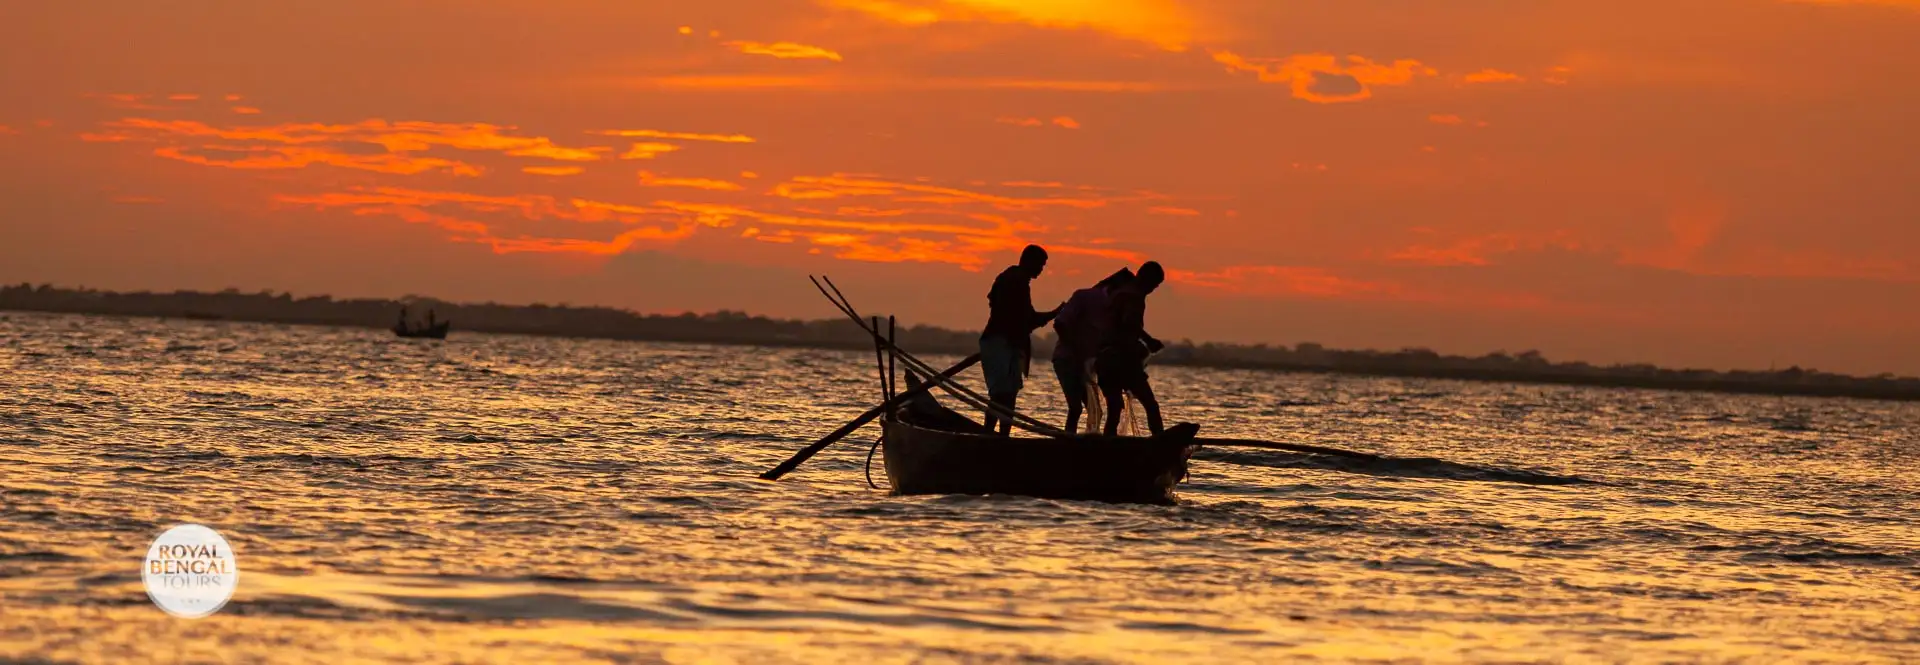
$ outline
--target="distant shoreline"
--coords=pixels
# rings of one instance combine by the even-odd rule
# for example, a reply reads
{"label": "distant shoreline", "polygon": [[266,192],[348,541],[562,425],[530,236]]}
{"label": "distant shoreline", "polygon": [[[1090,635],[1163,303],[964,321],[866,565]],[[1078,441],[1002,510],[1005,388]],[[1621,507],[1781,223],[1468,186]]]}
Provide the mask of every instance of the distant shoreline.
{"label": "distant shoreline", "polygon": [[[335,326],[389,331],[404,305],[416,323],[431,309],[439,320],[452,320],[454,333],[475,332],[619,340],[855,350],[872,349],[870,338],[843,319],[785,321],[725,311],[701,315],[643,315],[613,308],[535,305],[459,304],[427,299],[392,300],[378,299],[335,300],[324,295],[296,299],[289,294],[224,292],[123,293],[24,285],[0,287],[0,311],[7,311]],[[1446,356],[1420,348],[1392,352],[1331,350],[1312,344],[1288,346],[1200,344],[1173,342],[1153,360],[1156,365],[1284,372],[1769,395],[1853,398],[1894,401],[1920,401],[1920,378],[1887,376],[1865,378],[1793,368],[1766,372],[1662,369],[1648,365],[1595,366],[1584,363],[1551,363],[1533,352],[1478,357]],[[977,351],[977,332],[915,325],[899,329],[899,345],[917,352],[964,355]],[[1040,334],[1036,341],[1036,357],[1044,357],[1051,345],[1051,334]]]}

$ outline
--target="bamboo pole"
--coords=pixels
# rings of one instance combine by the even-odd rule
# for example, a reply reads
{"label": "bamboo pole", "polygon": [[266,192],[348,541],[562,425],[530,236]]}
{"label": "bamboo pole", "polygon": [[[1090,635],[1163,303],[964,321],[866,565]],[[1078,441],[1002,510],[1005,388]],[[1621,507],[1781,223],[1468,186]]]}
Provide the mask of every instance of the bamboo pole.
{"label": "bamboo pole", "polygon": [[[1050,438],[1070,438],[1071,434],[1019,412],[1007,408],[981,396],[965,386],[949,379],[933,381],[954,397],[972,407],[999,415],[1024,430]],[[876,338],[880,337],[878,330],[868,328],[852,305],[831,281],[824,276],[813,282],[820,291],[857,325]],[[909,367],[933,376],[932,367],[896,346],[895,350]],[[826,286],[821,286],[822,279],[826,282]],[[827,293],[830,286],[833,293]]]}

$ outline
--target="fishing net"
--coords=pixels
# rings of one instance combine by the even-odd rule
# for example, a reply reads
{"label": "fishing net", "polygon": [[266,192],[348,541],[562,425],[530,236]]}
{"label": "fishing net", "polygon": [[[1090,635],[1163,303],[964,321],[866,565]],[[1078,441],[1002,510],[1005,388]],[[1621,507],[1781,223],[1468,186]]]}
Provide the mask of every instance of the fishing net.
{"label": "fishing net", "polygon": [[[1087,377],[1085,415],[1082,421],[1080,434],[1089,435],[1097,435],[1103,433],[1105,422],[1105,404],[1090,360],[1085,375]],[[1123,395],[1121,416],[1116,433],[1121,436],[1147,436],[1149,431],[1137,402],[1131,394],[1127,393]]]}

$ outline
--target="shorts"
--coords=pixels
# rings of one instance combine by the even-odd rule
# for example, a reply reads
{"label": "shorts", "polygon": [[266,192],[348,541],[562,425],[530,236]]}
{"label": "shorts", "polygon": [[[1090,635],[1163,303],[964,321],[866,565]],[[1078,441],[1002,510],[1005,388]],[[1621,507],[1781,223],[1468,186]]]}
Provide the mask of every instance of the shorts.
{"label": "shorts", "polygon": [[980,339],[981,363],[989,396],[1013,396],[1018,394],[1023,387],[1027,364],[1025,353],[1003,337],[993,336]]}
{"label": "shorts", "polygon": [[1055,373],[1059,380],[1063,394],[1070,404],[1083,404],[1088,401],[1088,392],[1089,370],[1087,361],[1069,358],[1056,358],[1052,361]]}

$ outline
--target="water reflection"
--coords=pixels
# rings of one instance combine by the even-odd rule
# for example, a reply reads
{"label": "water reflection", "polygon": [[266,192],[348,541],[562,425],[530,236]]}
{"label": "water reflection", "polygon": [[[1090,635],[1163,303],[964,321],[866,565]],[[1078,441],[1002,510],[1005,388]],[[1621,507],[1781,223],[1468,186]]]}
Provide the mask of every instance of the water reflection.
{"label": "water reflection", "polygon": [[[1267,452],[1205,451],[1175,507],[1116,506],[1007,497],[886,497],[863,486],[864,445],[834,447],[779,484],[752,477],[873,403],[869,354],[481,336],[424,344],[348,329],[6,314],[0,325],[0,559],[0,659],[102,662],[245,660],[299,661],[1042,662],[1267,662],[1305,658],[1433,660],[1910,660],[1920,657],[1920,539],[1915,528],[1920,411],[1898,404],[1157,369],[1169,415],[1205,423],[1211,436],[1279,439],[1361,449],[1403,459],[1377,464]],[[235,544],[244,580],[233,602],[211,619],[180,622],[151,607],[139,585],[137,554],[167,524],[207,522]],[[1057,394],[1028,400],[1049,418],[1061,417]]]}

